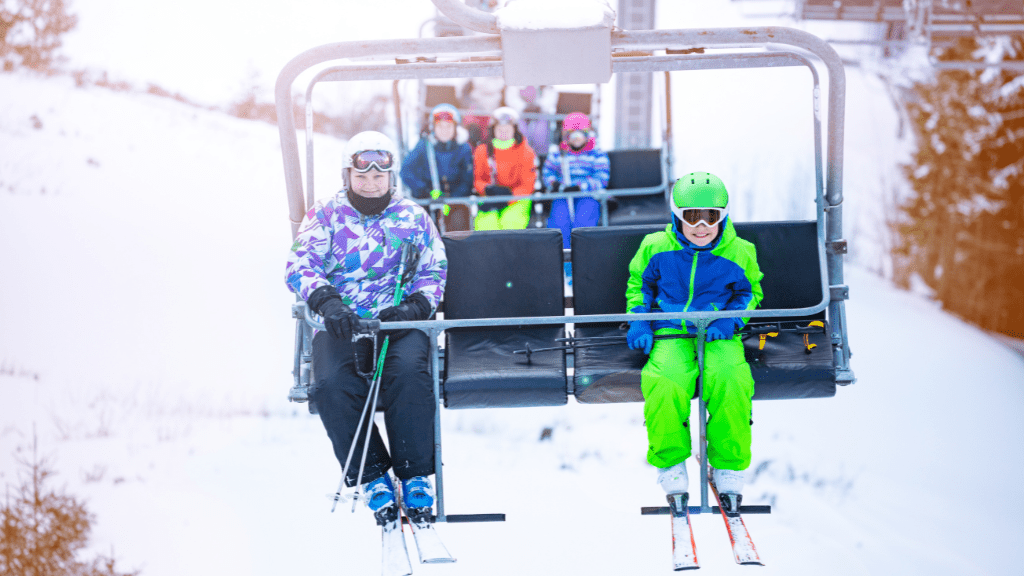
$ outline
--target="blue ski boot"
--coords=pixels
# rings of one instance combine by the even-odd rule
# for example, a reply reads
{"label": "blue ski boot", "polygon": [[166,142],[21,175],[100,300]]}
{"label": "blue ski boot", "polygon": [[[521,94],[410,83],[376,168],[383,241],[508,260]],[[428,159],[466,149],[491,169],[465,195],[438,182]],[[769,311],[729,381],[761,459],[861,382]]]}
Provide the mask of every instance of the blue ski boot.
{"label": "blue ski boot", "polygon": [[408,517],[413,521],[419,523],[432,521],[432,509],[434,502],[434,493],[429,479],[425,476],[418,476],[413,478],[402,481],[403,503]]}
{"label": "blue ski boot", "polygon": [[398,512],[394,495],[394,488],[389,474],[385,473],[383,476],[364,485],[364,492],[367,505],[373,512],[378,524],[383,525],[398,518]]}

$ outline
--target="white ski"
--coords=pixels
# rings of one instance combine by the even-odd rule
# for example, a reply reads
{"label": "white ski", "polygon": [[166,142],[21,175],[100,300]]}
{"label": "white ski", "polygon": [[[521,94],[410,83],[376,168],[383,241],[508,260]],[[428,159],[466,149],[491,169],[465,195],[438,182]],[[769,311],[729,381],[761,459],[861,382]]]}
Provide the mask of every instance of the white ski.
{"label": "white ski", "polygon": [[687,502],[687,494],[674,494],[668,496],[670,507],[670,514],[672,521],[673,571],[679,571],[699,568],[696,552],[695,541],[690,523]]}
{"label": "white ski", "polygon": [[450,555],[431,523],[419,523],[413,522],[410,518],[410,524],[416,545],[420,563],[424,564],[445,563],[452,563],[457,560]]}
{"label": "white ski", "polygon": [[383,548],[382,567],[382,576],[409,576],[413,573],[405,541],[401,514],[396,519],[386,522],[382,527],[382,544]]}
{"label": "white ski", "polygon": [[709,483],[718,502],[727,530],[733,550],[735,561],[742,565],[764,565],[761,561],[747,529],[740,515],[731,516],[727,514],[718,490],[713,481],[709,477]]}

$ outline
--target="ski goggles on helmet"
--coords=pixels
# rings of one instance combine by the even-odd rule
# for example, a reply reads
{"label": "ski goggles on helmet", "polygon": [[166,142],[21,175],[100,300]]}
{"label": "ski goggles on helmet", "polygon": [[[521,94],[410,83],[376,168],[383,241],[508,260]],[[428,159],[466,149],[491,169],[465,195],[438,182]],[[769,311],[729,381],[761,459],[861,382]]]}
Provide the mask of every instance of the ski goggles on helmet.
{"label": "ski goggles on helmet", "polygon": [[374,167],[381,171],[390,171],[394,165],[394,158],[392,154],[385,150],[365,150],[352,155],[352,168],[358,172],[365,172]]}
{"label": "ski goggles on helmet", "polygon": [[446,121],[455,123],[456,121],[454,115],[448,111],[442,110],[434,113],[433,118],[433,122]]}
{"label": "ski goggles on helmet", "polygon": [[725,217],[727,213],[727,209],[721,208],[683,208],[681,211],[681,220],[687,225],[691,227],[695,227],[702,223],[708,226],[714,226],[721,222]]}

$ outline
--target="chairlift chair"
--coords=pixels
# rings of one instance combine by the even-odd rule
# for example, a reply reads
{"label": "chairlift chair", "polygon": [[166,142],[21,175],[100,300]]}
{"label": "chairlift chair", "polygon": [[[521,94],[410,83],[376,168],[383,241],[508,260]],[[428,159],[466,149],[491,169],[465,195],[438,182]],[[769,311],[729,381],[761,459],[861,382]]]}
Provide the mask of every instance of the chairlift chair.
{"label": "chairlift chair", "polygon": [[[784,308],[743,311],[629,314],[623,310],[569,315],[566,310],[575,303],[561,295],[561,282],[549,283],[546,276],[560,273],[561,248],[551,230],[535,229],[445,236],[449,252],[449,295],[478,280],[466,265],[455,244],[469,242],[509,253],[507,243],[525,246],[519,255],[542,254],[542,262],[555,262],[538,270],[536,282],[509,266],[489,269],[508,302],[528,302],[527,291],[534,291],[555,305],[541,309],[528,307],[508,316],[499,308],[474,308],[474,301],[459,302],[460,310],[441,320],[387,323],[388,329],[420,329],[433,341],[446,333],[449,345],[444,358],[436,347],[431,358],[435,402],[450,409],[480,405],[527,405],[562,403],[578,386],[561,367],[575,352],[572,345],[548,361],[532,363],[520,357],[491,358],[491,379],[475,376],[472,362],[465,363],[457,339],[505,337],[524,326],[536,333],[557,333],[570,322],[579,329],[638,320],[687,319],[699,326],[698,342],[712,319],[749,315],[751,324],[822,317],[829,329],[819,339],[817,359],[825,352],[828,378],[836,385],[853,384],[844,303],[849,296],[843,273],[842,201],[845,76],[841,59],[825,41],[804,31],[782,27],[651,30],[610,30],[609,73],[806,66],[812,77],[816,219],[805,223],[758,224],[769,237],[785,227],[798,228],[806,237],[806,257],[814,268],[801,271],[813,286],[811,302],[802,300]],[[311,92],[318,83],[335,81],[460,78],[524,74],[502,49],[508,30],[499,30],[493,18],[454,9],[459,4],[436,0],[460,26],[490,34],[463,37],[341,42],[314,47],[296,56],[280,71],[275,88],[291,230],[294,237],[308,208],[313,206]],[[294,383],[288,399],[300,402],[307,399],[312,382],[310,345],[312,330],[322,326],[301,301],[292,306],[296,324]],[[319,68],[307,86],[306,180],[304,185],[292,107],[292,85],[301,73]],[[440,418],[442,409],[434,416],[437,522],[500,520],[496,515],[453,515],[445,510]],[[691,507],[691,513],[709,513],[706,459],[701,458],[701,505]],[[827,74],[827,103],[820,103],[819,66]],[[493,393],[473,387],[480,384],[510,388]],[[700,401],[701,437],[706,425],[706,407]],[[625,51],[641,55],[612,58],[610,51]],[[533,30],[540,36],[561,34],[565,31]],[[581,259],[574,274],[587,274],[587,267]],[[536,366],[545,373],[538,379],[531,369]],[[378,59],[385,54],[396,58],[390,62]],[[822,131],[822,109],[828,121]],[[514,347],[515,337],[504,341]],[[615,230],[596,227],[587,231]]]}

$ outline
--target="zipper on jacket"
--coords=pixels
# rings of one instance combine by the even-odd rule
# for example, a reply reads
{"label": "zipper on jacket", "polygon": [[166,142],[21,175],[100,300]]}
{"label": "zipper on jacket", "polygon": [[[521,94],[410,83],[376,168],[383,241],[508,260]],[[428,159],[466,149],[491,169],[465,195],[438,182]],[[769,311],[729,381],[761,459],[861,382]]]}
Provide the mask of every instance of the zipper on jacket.
{"label": "zipper on jacket", "polygon": [[694,283],[698,260],[700,252],[698,251],[694,251],[694,255],[688,287],[689,292],[688,299],[684,308],[684,312],[688,312],[694,296]]}

